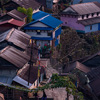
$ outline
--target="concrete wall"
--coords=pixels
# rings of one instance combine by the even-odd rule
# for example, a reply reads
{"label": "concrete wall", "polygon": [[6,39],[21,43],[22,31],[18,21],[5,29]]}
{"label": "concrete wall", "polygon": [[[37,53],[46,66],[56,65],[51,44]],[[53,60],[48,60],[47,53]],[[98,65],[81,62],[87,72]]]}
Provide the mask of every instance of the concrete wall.
{"label": "concrete wall", "polygon": [[70,16],[71,17],[67,16],[64,15],[60,17],[61,21],[63,21],[63,22],[62,26],[66,26],[71,27],[71,28],[76,30],[80,30],[84,31],[84,26],[81,24],[77,23],[78,15],[77,17],[73,16],[70,15]]}
{"label": "concrete wall", "polygon": [[[89,32],[93,32],[98,31],[98,24],[93,24],[95,25],[90,25],[85,27],[85,33]],[[92,26],[92,29],[89,28]]]}

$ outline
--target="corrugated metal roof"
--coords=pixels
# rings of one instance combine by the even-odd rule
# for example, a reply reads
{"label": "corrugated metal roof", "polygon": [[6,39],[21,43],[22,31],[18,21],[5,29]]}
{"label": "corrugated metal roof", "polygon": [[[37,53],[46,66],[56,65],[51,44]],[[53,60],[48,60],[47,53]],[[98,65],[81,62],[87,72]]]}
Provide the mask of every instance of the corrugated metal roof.
{"label": "corrugated metal roof", "polygon": [[16,3],[22,7],[26,8],[27,9],[29,8],[36,9],[40,7],[42,5],[34,0],[11,0]]}
{"label": "corrugated metal roof", "polygon": [[[100,0],[82,0],[83,2],[84,3],[97,1],[98,2],[100,2]],[[73,4],[78,4],[80,0],[73,0]]]}
{"label": "corrugated metal roof", "polygon": [[25,14],[20,12],[15,9],[7,13],[8,15],[12,17],[17,19],[22,20],[26,17],[28,16],[26,15]]}
{"label": "corrugated metal roof", "polygon": [[73,63],[72,63],[68,66],[65,67],[64,72],[69,72],[73,70],[74,68],[78,69],[83,72],[87,73],[91,70],[86,66],[77,61]]}
{"label": "corrugated metal roof", "polygon": [[23,26],[25,23],[24,22],[13,19],[9,19],[11,20],[5,20],[7,21],[0,22],[0,25],[6,24],[7,23],[12,24],[19,27]]}
{"label": "corrugated metal roof", "polygon": [[92,89],[98,97],[100,94],[100,67],[97,68],[92,70],[91,69],[91,73],[90,71],[87,75],[89,79],[90,83],[89,83]]}
{"label": "corrugated metal roof", "polygon": [[59,19],[52,17],[54,16],[48,15],[46,16],[45,16],[41,18],[30,23],[25,26],[26,27],[29,25],[33,24],[39,21],[53,28],[55,28],[62,24],[62,20],[61,22]]}
{"label": "corrugated metal roof", "polygon": [[12,29],[10,30],[9,30],[1,34],[0,35],[0,42],[4,41],[5,40],[9,42],[11,42],[15,45],[23,49],[26,49],[29,43],[30,37],[30,36],[23,32],[16,29]]}
{"label": "corrugated metal roof", "polygon": [[75,10],[78,14],[82,15],[87,14],[98,12],[100,12],[100,7],[98,7],[94,2],[90,2],[88,3],[84,3],[72,5],[70,7]]}
{"label": "corrugated metal roof", "polygon": [[96,18],[93,18],[82,20],[77,21],[85,26],[91,25],[95,24],[100,23],[100,17],[94,17]]}
{"label": "corrugated metal roof", "polygon": [[[32,84],[37,80],[38,70],[38,66],[32,66],[30,70],[30,78],[29,82]],[[27,81],[28,81],[29,71],[29,65],[26,65],[24,69],[22,69],[22,70],[18,75],[18,76]],[[43,71],[45,71],[43,67],[41,66],[40,74],[41,72],[41,74],[45,72]]]}
{"label": "corrugated metal roof", "polygon": [[91,67],[95,68],[99,66],[100,66],[100,52],[97,53],[89,57],[83,61],[82,62],[83,64],[89,67]]}
{"label": "corrugated metal roof", "polygon": [[36,20],[48,15],[49,15],[51,14],[41,11],[39,11],[35,13],[32,15],[32,17],[35,21]]}
{"label": "corrugated metal roof", "polygon": [[1,57],[4,59],[8,61],[14,65],[18,68],[21,68],[29,61],[30,57],[28,55],[21,51],[13,47],[9,46],[7,47],[2,50],[1,49],[0,56]]}

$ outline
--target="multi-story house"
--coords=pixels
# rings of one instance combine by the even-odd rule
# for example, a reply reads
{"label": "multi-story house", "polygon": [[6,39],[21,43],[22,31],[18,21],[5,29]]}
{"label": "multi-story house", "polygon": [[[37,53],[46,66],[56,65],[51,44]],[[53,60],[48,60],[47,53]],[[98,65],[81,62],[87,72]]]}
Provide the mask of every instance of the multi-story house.
{"label": "multi-story house", "polygon": [[87,3],[84,3],[72,5],[67,8],[62,12],[60,16],[61,20],[62,22],[63,20],[63,26],[68,26],[78,31],[79,32],[85,33],[92,32],[100,30],[100,3],[96,2],[91,2]]}
{"label": "multi-story house", "polygon": [[33,18],[35,20],[25,26],[23,28],[26,33],[26,34],[30,35],[33,40],[35,40],[35,41],[38,47],[40,44],[42,48],[43,46],[44,48],[45,43],[47,46],[48,44],[53,47],[57,46],[60,42],[61,27],[62,21],[59,20],[51,16],[51,15],[41,11],[38,12],[33,15]]}

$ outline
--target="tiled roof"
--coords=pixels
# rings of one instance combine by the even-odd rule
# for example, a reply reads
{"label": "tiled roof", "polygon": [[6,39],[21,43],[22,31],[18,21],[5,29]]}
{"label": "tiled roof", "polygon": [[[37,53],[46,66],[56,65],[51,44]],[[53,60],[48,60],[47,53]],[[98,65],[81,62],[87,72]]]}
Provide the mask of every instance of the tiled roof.
{"label": "tiled roof", "polygon": [[7,46],[7,47],[0,51],[0,57],[6,60],[17,67],[18,68],[20,69],[21,68],[29,61],[30,57],[28,55],[21,51],[13,47],[9,46]]}
{"label": "tiled roof", "polygon": [[42,5],[34,0],[11,0],[16,3],[22,7],[27,8],[25,9],[30,8],[37,9],[38,8]]}
{"label": "tiled roof", "polygon": [[100,7],[98,7],[94,2],[90,2],[88,3],[84,3],[72,5],[70,7],[75,10],[78,14],[82,15],[87,14],[98,12],[100,12]]}
{"label": "tiled roof", "polygon": [[81,20],[77,21],[85,26],[91,25],[95,24],[100,23],[100,17],[96,17],[94,18],[87,19]]}
{"label": "tiled roof", "polygon": [[8,15],[12,17],[17,19],[22,20],[28,16],[20,12],[15,9],[7,13]]}
{"label": "tiled roof", "polygon": [[7,23],[12,24],[19,27],[23,26],[25,23],[24,22],[13,19],[11,19],[6,21],[0,22],[0,25],[6,24]]}
{"label": "tiled roof", "polygon": [[0,35],[0,42],[4,41],[5,40],[9,42],[11,42],[15,45],[23,49],[26,49],[29,43],[30,37],[30,36],[21,31],[18,30],[13,28],[14,29],[11,29],[1,34]]}

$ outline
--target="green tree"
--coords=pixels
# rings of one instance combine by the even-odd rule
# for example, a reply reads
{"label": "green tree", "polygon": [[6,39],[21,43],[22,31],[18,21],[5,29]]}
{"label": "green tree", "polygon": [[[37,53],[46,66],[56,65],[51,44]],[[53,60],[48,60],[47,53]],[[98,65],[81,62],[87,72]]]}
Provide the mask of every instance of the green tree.
{"label": "green tree", "polygon": [[72,94],[76,100],[85,100],[83,98],[83,94],[77,90],[76,86],[74,84],[68,76],[62,76],[64,77],[57,75],[59,74],[53,74],[51,78],[51,79],[50,83],[49,83],[44,86],[39,88],[41,90],[42,88],[42,90],[46,89],[55,88],[62,87],[66,87],[67,95],[67,100],[69,100],[69,96]]}
{"label": "green tree", "polygon": [[32,20],[32,15],[33,9],[32,8],[28,8],[27,11],[28,22],[31,22]]}
{"label": "green tree", "polygon": [[29,24],[32,20],[32,15],[33,9],[31,8],[26,9],[21,7],[18,7],[17,9],[18,11],[23,13],[27,15],[27,21]]}

